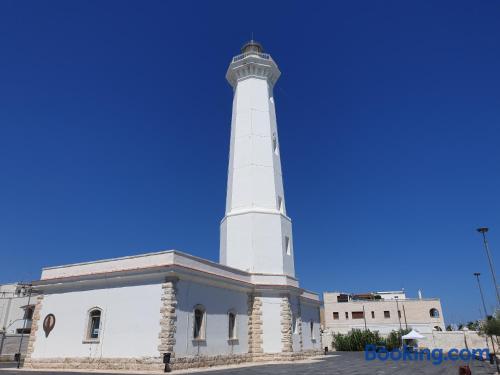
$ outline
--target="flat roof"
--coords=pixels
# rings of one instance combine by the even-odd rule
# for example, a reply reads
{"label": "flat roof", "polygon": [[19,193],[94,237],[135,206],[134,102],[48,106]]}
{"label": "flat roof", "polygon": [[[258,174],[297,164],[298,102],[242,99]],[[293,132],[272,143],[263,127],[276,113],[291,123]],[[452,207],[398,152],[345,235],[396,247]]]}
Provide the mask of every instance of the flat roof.
{"label": "flat roof", "polygon": [[175,250],[160,251],[100,260],[83,262],[43,268],[40,281],[35,281],[35,285],[42,286],[83,281],[98,280],[104,278],[132,275],[161,273],[166,272],[177,272],[181,274],[202,275],[207,277],[258,288],[291,288],[300,290],[303,297],[319,301],[318,294],[300,288],[297,278],[282,274],[273,274],[251,273]]}

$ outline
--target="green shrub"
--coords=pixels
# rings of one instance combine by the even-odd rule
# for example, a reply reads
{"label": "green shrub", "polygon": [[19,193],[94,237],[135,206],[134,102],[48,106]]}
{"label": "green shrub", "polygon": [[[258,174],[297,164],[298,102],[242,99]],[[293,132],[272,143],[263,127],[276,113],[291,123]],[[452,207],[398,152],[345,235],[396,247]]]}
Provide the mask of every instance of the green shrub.
{"label": "green shrub", "polygon": [[375,345],[384,345],[384,339],[379,335],[378,331],[372,332],[370,330],[366,330],[352,329],[349,333],[345,335],[341,334],[334,334],[332,344],[336,349],[338,351],[360,351],[364,350],[366,345],[370,344]]}
{"label": "green shrub", "polygon": [[401,336],[406,334],[411,330],[405,329],[397,331],[392,331],[387,338],[381,337],[378,331],[363,330],[357,329],[353,329],[347,334],[333,334],[332,344],[336,351],[363,351],[366,345],[384,346],[389,350],[400,347]]}
{"label": "green shrub", "polygon": [[386,343],[385,345],[388,351],[401,347],[401,337],[406,334],[410,332],[410,330],[408,329],[401,329],[397,331],[394,330],[390,333],[386,339]]}

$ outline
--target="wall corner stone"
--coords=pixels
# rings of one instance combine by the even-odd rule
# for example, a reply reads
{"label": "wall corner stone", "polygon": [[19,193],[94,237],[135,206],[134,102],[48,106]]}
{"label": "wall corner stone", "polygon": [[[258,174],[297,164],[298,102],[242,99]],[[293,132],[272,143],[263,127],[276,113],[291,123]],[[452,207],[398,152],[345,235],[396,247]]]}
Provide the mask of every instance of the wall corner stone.
{"label": "wall corner stone", "polygon": [[42,322],[40,322],[41,315],[42,303],[44,296],[40,295],[36,297],[36,301],[35,308],[33,314],[30,334],[29,336],[27,350],[25,357],[24,366],[30,367],[31,357],[34,350],[34,346],[38,329]]}
{"label": "wall corner stone", "polygon": [[175,357],[174,348],[176,341],[175,337],[177,318],[176,310],[177,306],[177,286],[178,278],[174,277],[167,277],[162,285],[162,293],[161,300],[162,302],[160,311],[161,315],[160,322],[160,331],[159,336],[160,342],[158,346],[158,350],[160,353],[160,357],[163,353],[170,352],[172,357]]}
{"label": "wall corner stone", "polygon": [[263,349],[262,347],[263,341],[262,334],[263,336],[262,319],[262,298],[259,294],[248,293],[248,339],[248,349],[249,353],[256,354],[263,353]]}
{"label": "wall corner stone", "polygon": [[293,340],[292,333],[293,335],[292,326],[292,313],[289,295],[281,295],[281,332],[282,336],[281,340],[282,344],[282,352],[287,352],[285,353],[293,352]]}

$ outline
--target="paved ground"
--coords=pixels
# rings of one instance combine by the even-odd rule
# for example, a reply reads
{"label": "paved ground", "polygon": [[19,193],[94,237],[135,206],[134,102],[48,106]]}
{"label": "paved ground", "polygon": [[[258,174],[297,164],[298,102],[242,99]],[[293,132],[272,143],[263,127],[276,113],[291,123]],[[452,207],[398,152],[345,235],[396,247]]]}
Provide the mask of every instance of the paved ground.
{"label": "paved ground", "polygon": [[[267,374],[278,375],[327,375],[335,374],[356,375],[384,375],[388,374],[409,375],[457,375],[459,365],[464,363],[460,361],[445,361],[438,365],[434,365],[430,362],[425,361],[421,362],[389,361],[384,362],[377,360],[366,362],[363,353],[337,353],[337,355],[332,355],[313,361],[279,364],[273,364],[236,368],[216,369],[193,372],[198,375],[227,375],[231,374],[242,375],[263,375]],[[75,372],[48,372],[18,370],[12,365],[0,364],[0,375],[25,375],[29,374],[40,375],[56,374],[61,375],[65,374],[75,375]],[[496,374],[495,368],[487,362],[477,361],[471,361],[472,375],[485,375]],[[87,374],[97,375],[96,371]]]}

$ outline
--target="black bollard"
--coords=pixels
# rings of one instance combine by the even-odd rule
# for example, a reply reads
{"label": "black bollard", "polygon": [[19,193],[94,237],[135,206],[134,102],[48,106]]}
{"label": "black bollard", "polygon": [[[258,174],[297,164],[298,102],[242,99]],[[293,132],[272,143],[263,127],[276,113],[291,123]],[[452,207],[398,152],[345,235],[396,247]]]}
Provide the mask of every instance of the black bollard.
{"label": "black bollard", "polygon": [[171,371],[170,366],[169,367],[171,357],[171,353],[164,353],[163,356],[163,362],[165,365],[164,372],[169,372]]}

